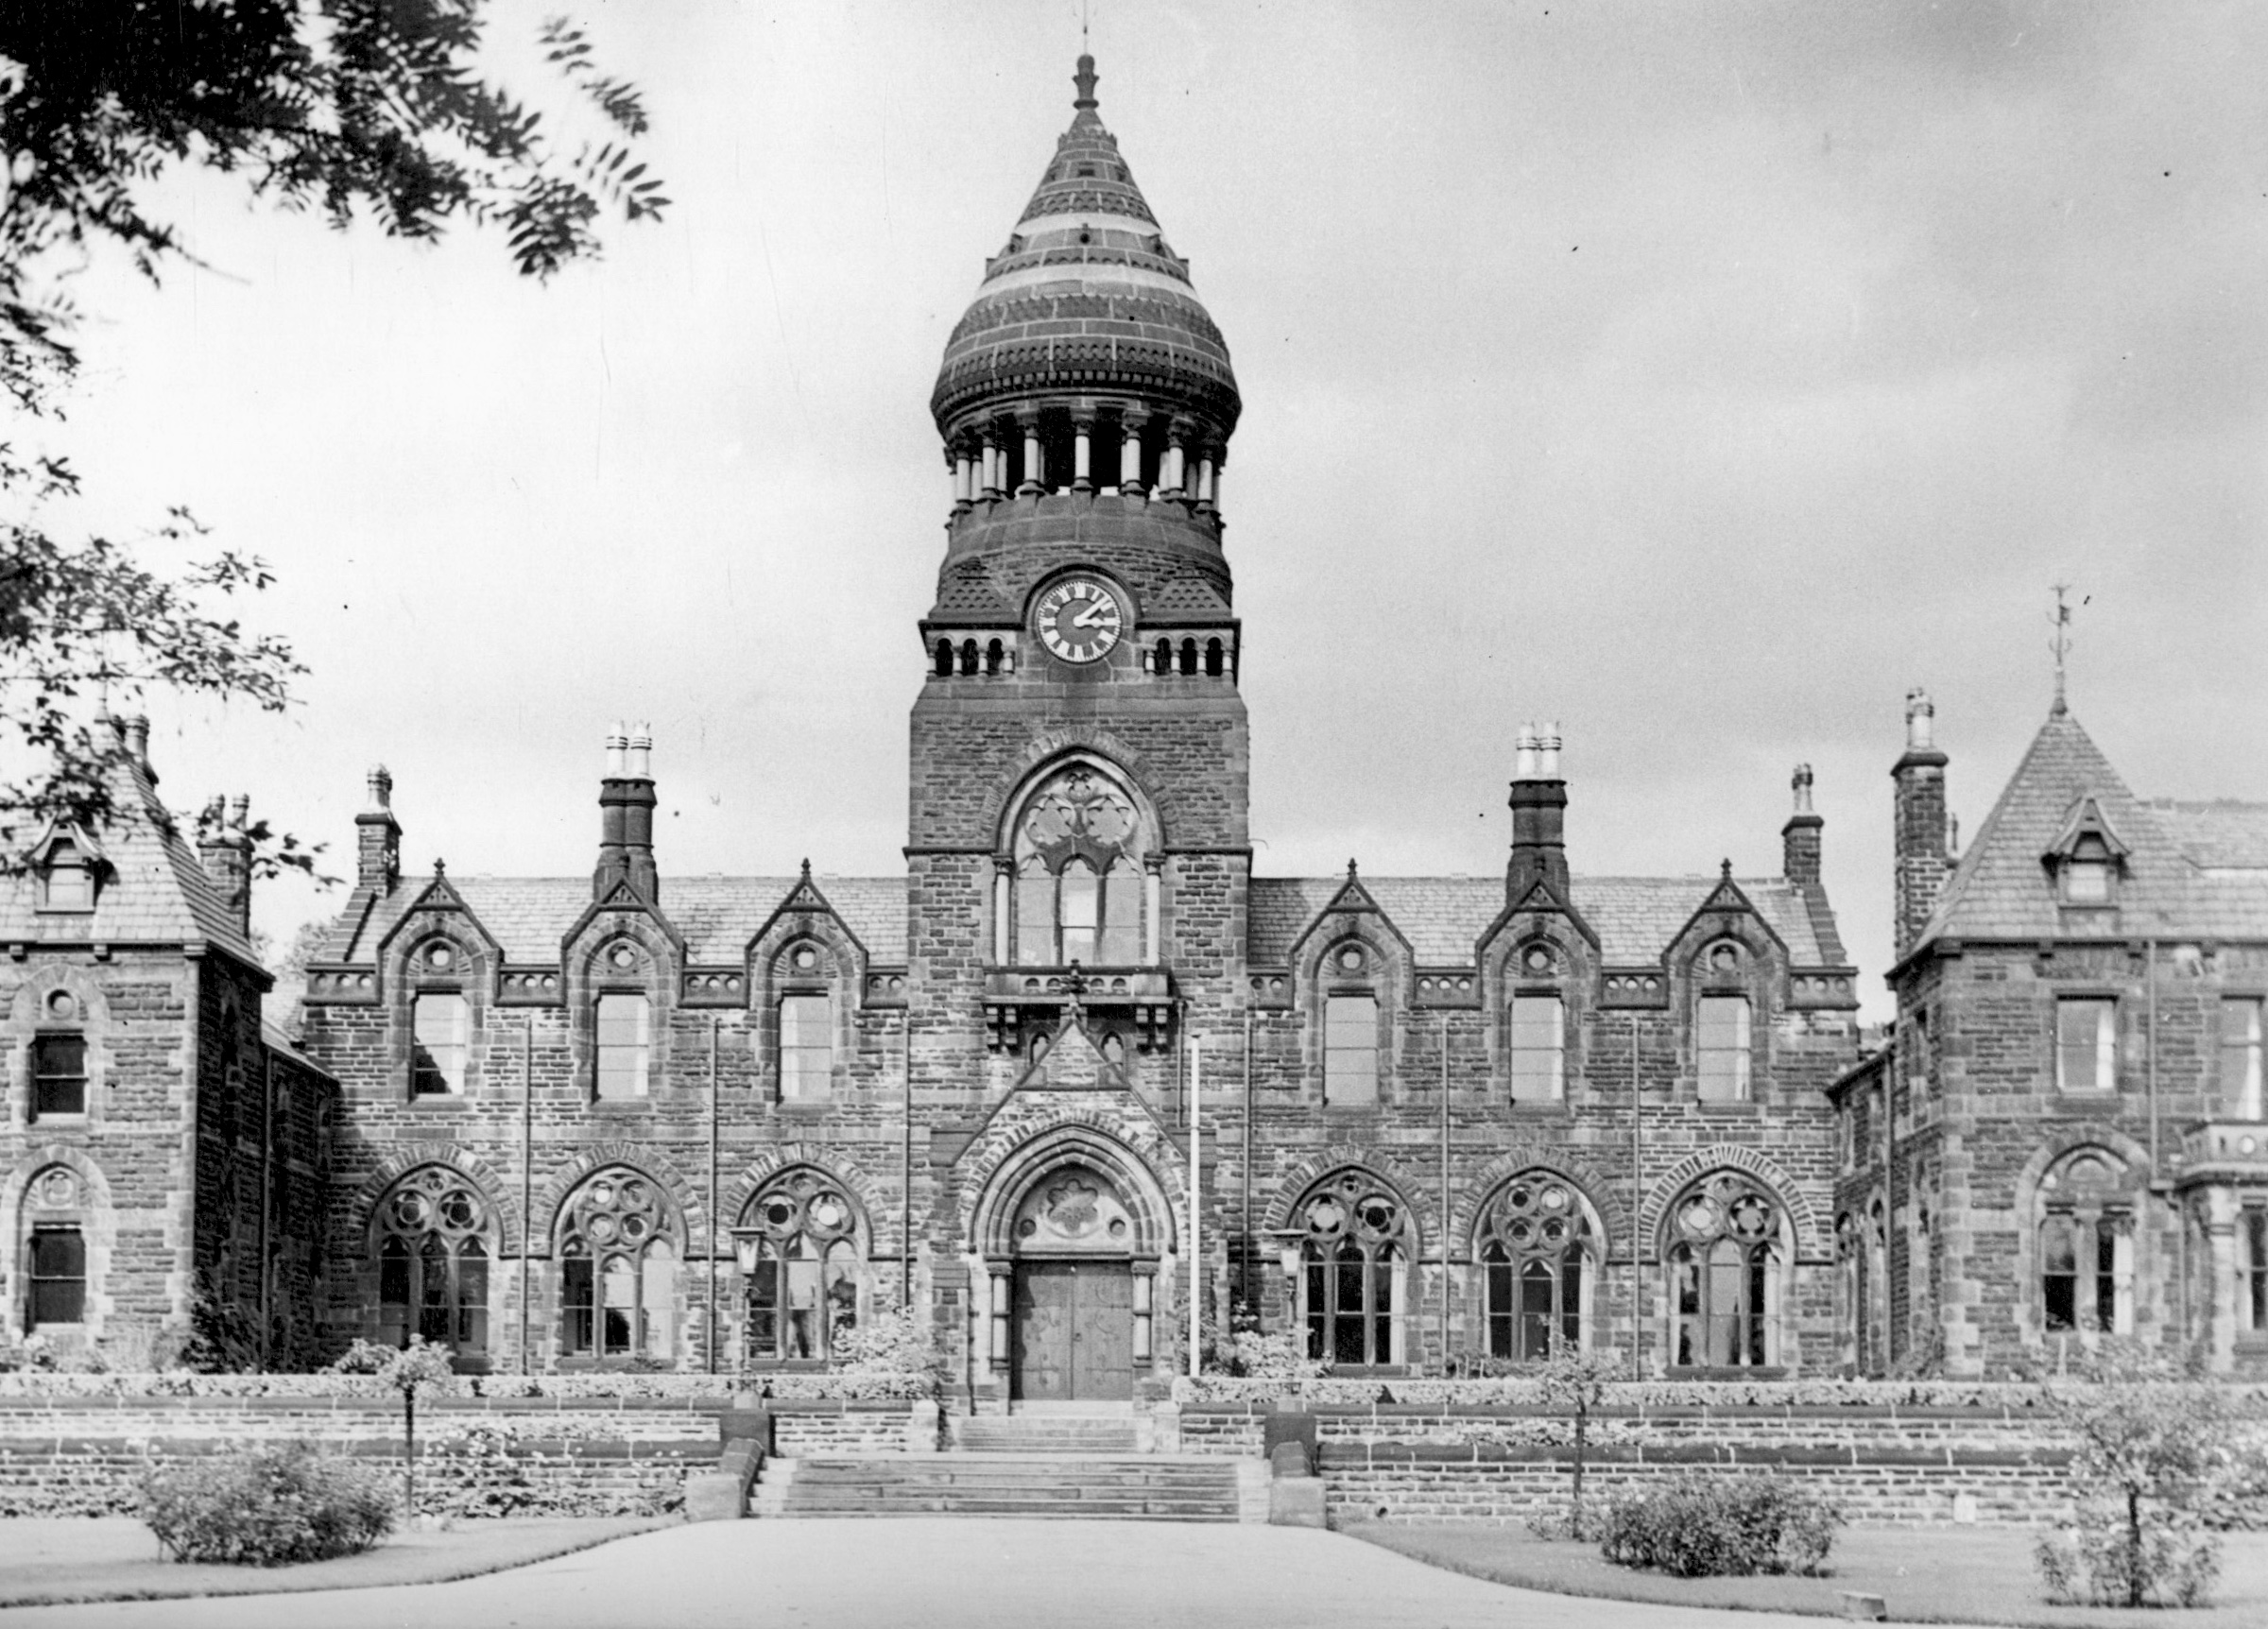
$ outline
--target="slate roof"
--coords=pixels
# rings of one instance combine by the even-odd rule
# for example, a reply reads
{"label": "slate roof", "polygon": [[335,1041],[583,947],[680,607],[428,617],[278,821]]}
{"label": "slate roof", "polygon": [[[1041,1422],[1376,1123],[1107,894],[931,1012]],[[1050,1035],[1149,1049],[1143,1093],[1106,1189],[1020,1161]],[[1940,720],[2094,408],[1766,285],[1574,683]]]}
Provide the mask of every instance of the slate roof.
{"label": "slate roof", "polygon": [[92,914],[47,914],[37,911],[37,879],[26,873],[0,879],[0,937],[35,942],[44,938],[76,942],[179,944],[220,948],[255,969],[261,962],[183,834],[181,825],[164,806],[146,767],[121,760],[112,789],[115,816],[94,839],[113,872],[99,888]]}
{"label": "slate roof", "polygon": [[[1674,878],[1572,877],[1572,903],[1600,936],[1604,960],[1616,966],[1654,963],[1719,884],[1719,877],[1698,875]],[[1479,937],[1505,906],[1504,882],[1500,878],[1397,878],[1361,876],[1362,886],[1410,943],[1419,964],[1470,965]],[[1254,878],[1249,892],[1249,960],[1258,967],[1284,964],[1300,935],[1345,885],[1345,878]],[[1781,878],[1735,879],[1761,917],[1785,942],[1796,966],[1842,965],[1841,946],[1823,947],[1804,891]]]}
{"label": "slate roof", "polygon": [[2043,858],[2080,799],[2090,797],[2127,848],[2114,917],[2105,917],[2099,931],[2128,936],[2176,934],[2205,937],[2268,937],[2268,805],[2233,802],[2145,801],[2135,796],[2074,717],[2067,712],[2052,715],[2035,737],[1993,809],[1949,879],[1916,949],[1940,936],[1984,938],[2053,938],[2086,930],[2059,901]]}
{"label": "slate roof", "polygon": [[[592,902],[592,885],[586,878],[502,878],[451,873],[448,883],[501,945],[507,961],[537,964],[557,962],[564,936]],[[663,877],[662,913],[684,938],[690,962],[702,965],[738,965],[749,943],[799,883],[799,877]],[[906,884],[902,879],[817,877],[813,881],[875,962],[887,965],[905,961]],[[389,929],[424,890],[426,879],[408,879],[381,901],[342,945],[335,935],[325,959],[367,963]]]}

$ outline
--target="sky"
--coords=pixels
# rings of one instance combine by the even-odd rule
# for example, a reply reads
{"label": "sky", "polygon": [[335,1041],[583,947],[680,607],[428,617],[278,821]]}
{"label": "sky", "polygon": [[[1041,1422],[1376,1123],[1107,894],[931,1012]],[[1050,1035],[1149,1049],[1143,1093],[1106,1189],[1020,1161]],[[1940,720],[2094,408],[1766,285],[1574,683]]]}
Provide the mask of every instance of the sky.
{"label": "sky", "polygon": [[[2268,799],[2268,300],[2267,8],[2229,5],[1089,4],[1102,114],[1229,345],[1246,406],[1222,478],[1252,730],[1252,828],[1262,874],[1500,872],[1515,732],[1528,719],[1560,721],[1576,874],[1777,874],[1793,765],[1814,764],[1830,893],[1877,1018],[1889,957],[1890,791],[1909,685],[1933,692],[1954,811],[1973,833],[2049,707],[2051,585],[2072,585],[2071,708],[2139,794]],[[653,112],[644,156],[675,202],[663,225],[609,231],[605,258],[540,285],[514,276],[500,239],[466,229],[425,246],[275,211],[232,178],[177,172],[148,190],[202,260],[152,286],[100,258],[79,279],[88,367],[67,427],[94,523],[125,530],[183,502],[228,545],[266,557],[279,579],[250,620],[292,638],[310,669],[291,712],[162,705],[152,752],[177,807],[233,791],[350,871],[367,766],[390,765],[410,870],[573,875],[594,863],[602,735],[616,717],[653,722],[664,898],[671,874],[902,871],[907,731],[951,492],[926,403],[943,345],[1070,121],[1080,0],[547,3],[493,9],[497,58],[533,90],[526,45],[542,12],[568,5]],[[254,923],[277,941],[344,898],[281,882],[259,890]]]}

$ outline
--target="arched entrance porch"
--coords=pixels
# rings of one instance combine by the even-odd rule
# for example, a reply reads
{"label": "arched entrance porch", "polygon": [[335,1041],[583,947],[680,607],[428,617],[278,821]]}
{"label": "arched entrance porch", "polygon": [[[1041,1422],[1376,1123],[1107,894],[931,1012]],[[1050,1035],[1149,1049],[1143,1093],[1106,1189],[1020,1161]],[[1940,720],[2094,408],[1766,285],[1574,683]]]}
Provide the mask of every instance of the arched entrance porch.
{"label": "arched entrance porch", "polygon": [[996,1394],[1024,1403],[1127,1401],[1155,1366],[1159,1274],[1170,1260],[1173,1218],[1161,1186],[1141,1158],[1115,1140],[1088,1128],[1045,1135],[1001,1167],[979,1202],[973,1231],[990,1281],[990,1363]]}

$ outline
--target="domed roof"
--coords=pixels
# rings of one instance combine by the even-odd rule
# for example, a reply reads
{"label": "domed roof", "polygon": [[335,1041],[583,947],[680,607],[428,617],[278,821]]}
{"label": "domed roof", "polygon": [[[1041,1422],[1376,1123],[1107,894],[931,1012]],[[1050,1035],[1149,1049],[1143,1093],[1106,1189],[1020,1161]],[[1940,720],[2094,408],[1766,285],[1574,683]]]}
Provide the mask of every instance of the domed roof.
{"label": "domed roof", "polygon": [[1003,252],[988,261],[978,295],[951,335],[933,396],[932,414],[947,439],[988,414],[1043,399],[1098,395],[1139,398],[1152,411],[1188,414],[1223,440],[1233,429],[1241,405],[1224,339],[1192,289],[1187,263],[1172,251],[1110,134],[1096,113],[1094,60],[1079,57],[1074,119]]}

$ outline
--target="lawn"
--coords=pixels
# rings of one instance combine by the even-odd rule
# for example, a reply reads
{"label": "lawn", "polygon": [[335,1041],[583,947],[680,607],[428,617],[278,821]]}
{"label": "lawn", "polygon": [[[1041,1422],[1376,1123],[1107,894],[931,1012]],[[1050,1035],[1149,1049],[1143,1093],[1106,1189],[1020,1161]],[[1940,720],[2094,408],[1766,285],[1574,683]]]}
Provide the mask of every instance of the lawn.
{"label": "lawn", "polygon": [[0,1519],[0,1605],[265,1593],[443,1582],[534,1563],[663,1524],[651,1518],[576,1518],[510,1519],[466,1522],[450,1530],[398,1533],[370,1552],[328,1561],[270,1568],[178,1564],[163,1559],[151,1531],[137,1518],[122,1518]]}
{"label": "lawn", "polygon": [[2222,1580],[2210,1609],[2177,1611],[2055,1606],[2043,1603],[2031,1555],[2034,1535],[2025,1529],[1855,1526],[1838,1533],[1829,1578],[1768,1577],[1687,1580],[1608,1565],[1593,1544],[1539,1540],[1521,1528],[1346,1523],[1345,1533],[1439,1567],[1511,1585],[1569,1594],[1689,1605],[1840,1615],[1845,1589],[1882,1595],[1891,1620],[2022,1625],[2053,1629],[2259,1629],[2268,1622],[2268,1534],[2226,1535]]}

